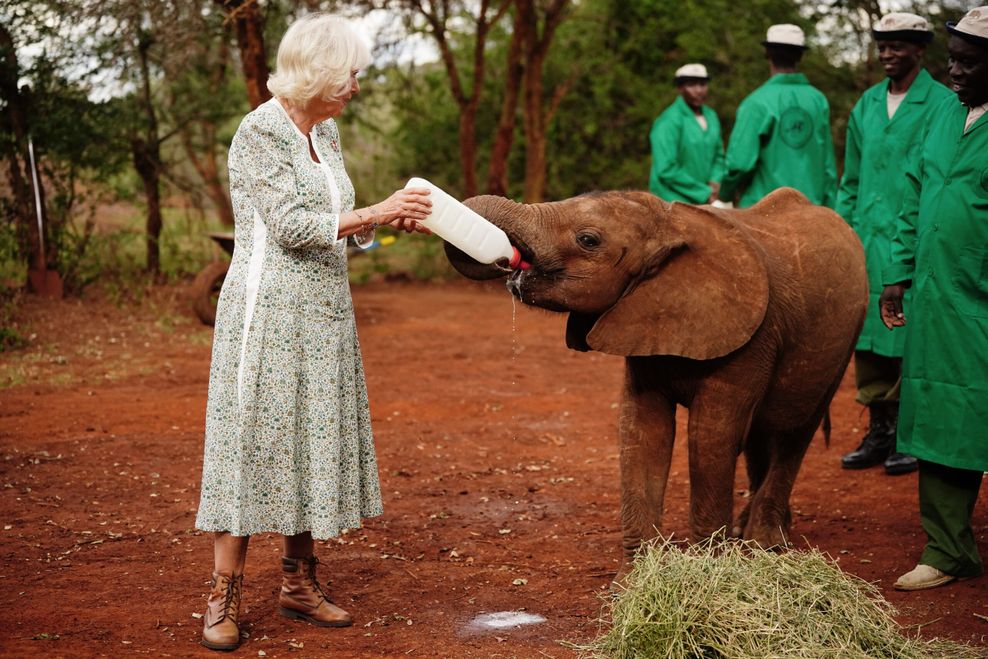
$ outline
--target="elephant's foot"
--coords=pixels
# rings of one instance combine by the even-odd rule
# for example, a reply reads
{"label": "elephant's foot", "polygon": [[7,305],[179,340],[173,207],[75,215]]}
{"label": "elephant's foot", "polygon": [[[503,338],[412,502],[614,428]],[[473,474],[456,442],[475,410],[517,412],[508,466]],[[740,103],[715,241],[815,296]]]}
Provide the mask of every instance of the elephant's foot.
{"label": "elephant's foot", "polygon": [[743,538],[756,543],[764,549],[782,549],[788,547],[792,517],[788,502],[782,505],[776,505],[768,504],[766,499],[756,499],[751,501],[741,517],[744,521],[743,528]]}
{"label": "elephant's foot", "polygon": [[617,596],[623,592],[627,586],[627,580],[634,565],[630,561],[625,560],[619,569],[615,577],[612,581],[609,587],[610,594],[613,596]]}
{"label": "elephant's foot", "polygon": [[755,543],[765,550],[784,549],[789,546],[789,523],[781,522],[777,525],[772,526],[764,525],[756,525],[750,522],[747,527],[743,536],[745,540],[751,541]]}
{"label": "elephant's foot", "polygon": [[730,534],[730,537],[735,538],[744,538],[744,531],[748,525],[750,516],[751,502],[749,501],[732,526]]}

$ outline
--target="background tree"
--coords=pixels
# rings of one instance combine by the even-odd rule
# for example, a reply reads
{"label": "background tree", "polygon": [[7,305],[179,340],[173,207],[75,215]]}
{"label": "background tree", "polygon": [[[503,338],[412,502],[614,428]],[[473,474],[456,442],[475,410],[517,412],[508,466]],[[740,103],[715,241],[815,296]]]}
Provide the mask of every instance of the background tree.
{"label": "background tree", "polygon": [[566,93],[576,78],[576,72],[557,84],[547,105],[544,96],[545,86],[544,71],[556,31],[566,15],[569,4],[568,0],[550,0],[543,8],[534,0],[515,0],[517,18],[514,28],[521,31],[520,39],[522,50],[523,120],[525,139],[525,169],[523,198],[528,204],[544,201],[546,181],[546,163],[547,131]]}
{"label": "background tree", "polygon": [[227,20],[233,25],[240,57],[241,67],[246,84],[247,98],[252,109],[272,97],[267,88],[267,82],[270,72],[265,37],[265,15],[257,0],[214,0],[226,11]]}
{"label": "background tree", "polygon": [[[405,20],[405,27],[409,33],[426,33],[436,45],[447,77],[450,92],[459,110],[458,130],[459,160],[462,171],[462,195],[468,197],[477,194],[477,116],[487,72],[487,41],[492,27],[500,21],[511,5],[511,0],[480,0],[479,3],[442,1],[404,0],[391,5],[400,10]],[[457,29],[457,25],[469,25],[469,30]],[[460,53],[469,53],[469,58],[459,57]]]}

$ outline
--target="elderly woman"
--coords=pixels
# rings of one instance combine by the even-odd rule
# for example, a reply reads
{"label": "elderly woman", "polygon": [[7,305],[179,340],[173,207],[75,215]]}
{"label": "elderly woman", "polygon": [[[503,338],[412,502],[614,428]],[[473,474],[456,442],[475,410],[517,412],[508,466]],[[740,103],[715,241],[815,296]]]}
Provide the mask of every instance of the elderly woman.
{"label": "elderly woman", "polygon": [[295,22],[284,36],[277,54],[277,69],[267,84],[275,97],[244,117],[229,152],[230,185],[236,220],[236,248],[218,305],[208,397],[201,498],[196,527],[214,533],[214,579],[204,618],[203,646],[226,651],[239,646],[239,602],[249,536],[263,531],[284,534],[283,580],[278,603],[281,615],[332,628],[352,624],[350,614],[333,604],[316,578],[312,538],[327,539],[383,512],[364,376],[347,276],[346,237],[368,244],[375,227],[386,224],[412,232],[431,210],[427,189],[399,190],[383,201],[365,208],[354,209],[354,191],[344,166],[338,129],[334,122],[359,88],[357,73],[370,59],[366,46],[343,20],[326,14],[311,14]]}

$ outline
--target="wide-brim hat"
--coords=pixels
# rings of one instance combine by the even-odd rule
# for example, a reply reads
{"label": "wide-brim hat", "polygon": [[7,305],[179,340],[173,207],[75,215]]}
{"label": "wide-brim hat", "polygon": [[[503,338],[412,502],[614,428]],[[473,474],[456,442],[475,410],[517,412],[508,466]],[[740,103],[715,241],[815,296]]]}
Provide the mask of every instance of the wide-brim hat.
{"label": "wide-brim hat", "polygon": [[982,6],[969,10],[959,22],[946,22],[948,32],[974,44],[988,48],[988,6]]}
{"label": "wide-brim hat", "polygon": [[924,18],[915,14],[904,12],[894,12],[885,15],[873,26],[872,35],[877,40],[891,40],[925,44],[930,42],[933,37],[933,30],[931,24]]}
{"label": "wide-brim hat", "polygon": [[805,39],[805,35],[803,31],[799,26],[792,24],[777,24],[769,27],[766,34],[766,38],[762,43],[763,46],[777,46],[795,48],[806,50]]}
{"label": "wide-brim hat", "polygon": [[708,82],[709,78],[707,69],[703,64],[695,63],[690,63],[680,67],[675,71],[674,78],[677,81],[688,79],[704,80]]}

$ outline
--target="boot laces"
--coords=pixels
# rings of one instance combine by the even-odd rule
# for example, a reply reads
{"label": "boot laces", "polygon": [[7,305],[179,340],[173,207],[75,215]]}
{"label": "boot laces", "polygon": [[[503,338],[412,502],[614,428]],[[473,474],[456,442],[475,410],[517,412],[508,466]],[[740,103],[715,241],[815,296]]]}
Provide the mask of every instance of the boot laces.
{"label": "boot laces", "polygon": [[322,600],[331,601],[328,595],[316,577],[316,567],[320,562],[317,557],[313,556],[307,560],[307,576],[314,590],[318,593]]}
{"label": "boot laces", "polygon": [[222,614],[220,620],[227,618],[231,619],[234,623],[238,622],[239,607],[242,579],[240,576],[234,576],[228,580],[224,601]]}

